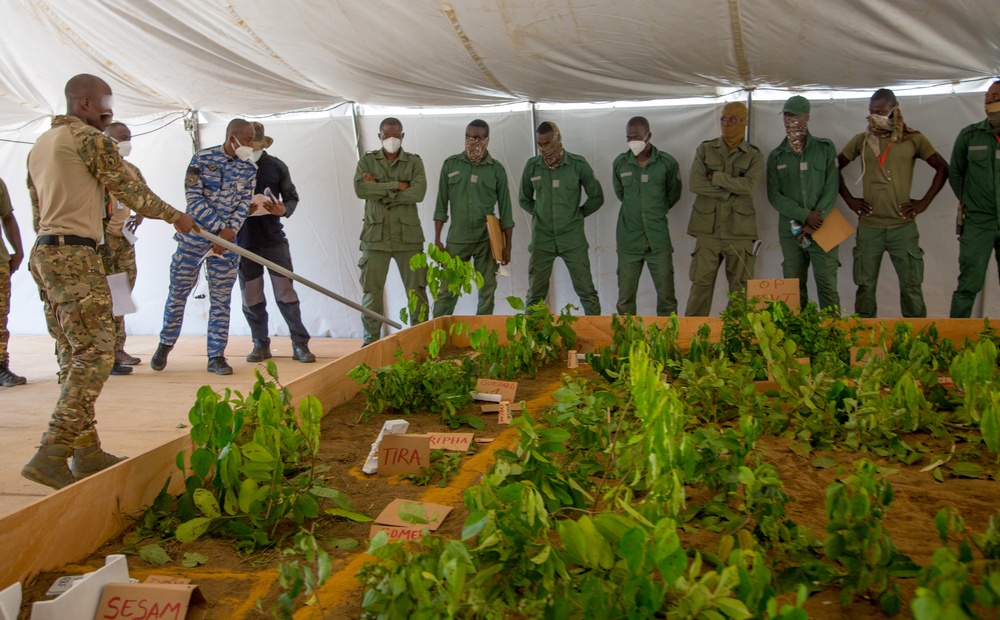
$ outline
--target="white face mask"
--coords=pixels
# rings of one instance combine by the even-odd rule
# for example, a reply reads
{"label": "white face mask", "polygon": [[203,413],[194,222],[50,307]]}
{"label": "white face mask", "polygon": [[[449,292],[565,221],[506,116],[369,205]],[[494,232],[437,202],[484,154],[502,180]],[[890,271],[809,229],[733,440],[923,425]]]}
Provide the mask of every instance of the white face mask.
{"label": "white face mask", "polygon": [[253,150],[252,146],[244,146],[234,135],[232,139],[233,139],[237,145],[235,149],[235,157],[243,161],[250,162],[253,156]]}
{"label": "white face mask", "polygon": [[121,157],[127,157],[130,155],[132,148],[131,141],[122,141],[117,143],[118,150]]}
{"label": "white face mask", "polygon": [[252,162],[257,163],[262,155],[263,154],[263,150],[254,150],[253,153],[251,160]]}
{"label": "white face mask", "polygon": [[642,153],[646,149],[647,143],[643,140],[632,141],[628,141],[628,146],[632,153],[636,157]]}
{"label": "white face mask", "polygon": [[387,153],[392,154],[396,153],[400,149],[401,145],[401,139],[394,137],[390,137],[383,140],[382,143],[383,148]]}

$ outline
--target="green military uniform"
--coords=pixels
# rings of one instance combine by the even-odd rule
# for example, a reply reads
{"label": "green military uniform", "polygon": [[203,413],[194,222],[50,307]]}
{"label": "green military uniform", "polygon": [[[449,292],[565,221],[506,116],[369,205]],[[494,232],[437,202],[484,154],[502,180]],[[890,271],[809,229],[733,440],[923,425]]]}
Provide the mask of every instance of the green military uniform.
{"label": "green military uniform", "polygon": [[667,316],[677,311],[672,255],[673,251],[668,224],[668,212],[679,200],[682,188],[678,163],[671,155],[652,146],[649,159],[641,164],[630,150],[618,156],[613,163],[613,185],[615,193],[621,202],[616,234],[618,261],[618,284],[619,294],[616,309],[618,313],[634,315],[636,311],[636,296],[643,263],[647,264],[657,295],[656,311],[659,316]]}
{"label": "green military uniform", "polygon": [[926,160],[935,154],[935,149],[924,135],[913,131],[900,143],[892,143],[888,137],[879,138],[880,151],[884,156],[883,162],[866,144],[867,133],[861,133],[853,137],[840,154],[850,161],[863,155],[863,199],[872,209],[871,215],[859,218],[856,245],[854,251],[854,279],[857,289],[855,312],[863,318],[875,318],[877,310],[876,290],[883,254],[888,251],[899,280],[901,313],[903,317],[926,317],[926,310],[922,290],[924,270],[923,251],[919,246],[919,232],[915,221],[904,219],[900,214],[900,206],[910,201],[910,194],[915,158]]}
{"label": "green military uniform", "polygon": [[[696,196],[687,232],[696,238],[696,249],[692,256],[690,275],[692,284],[685,314],[689,316],[708,316],[711,310],[716,274],[724,259],[730,292],[745,290],[747,281],[753,275],[756,257],[753,253],[753,244],[757,236],[756,216],[753,201],[753,194],[764,175],[764,161],[759,149],[744,140],[730,151],[723,138],[719,137],[702,143],[697,149],[689,180],[690,189]],[[712,179],[707,178],[709,171],[713,173]]]}
{"label": "green military uniform", "polygon": [[44,443],[70,445],[80,448],[99,444],[94,426],[94,404],[111,370],[114,344],[114,329],[111,312],[111,298],[102,264],[95,247],[103,234],[102,222],[105,211],[104,188],[131,209],[145,216],[176,223],[182,214],[159,199],[134,175],[127,173],[113,141],[95,128],[72,116],[56,116],[52,122],[52,127],[37,140],[28,157],[28,187],[32,203],[34,227],[38,238],[31,252],[29,267],[39,289],[49,331],[57,343],[57,349],[67,352],[68,358],[59,360],[66,377]]}
{"label": "green military uniform", "polygon": [[960,198],[965,210],[964,228],[960,238],[960,249],[959,260],[960,272],[957,289],[953,294],[950,313],[951,318],[969,318],[977,295],[983,287],[991,254],[995,252],[996,259],[1000,265],[1000,136],[990,127],[989,119],[967,126],[958,135],[952,153],[949,171],[949,182],[956,196]]}
{"label": "green military uniform", "polygon": [[[8,317],[10,308],[11,284],[10,262],[11,256],[1,238],[0,240],[0,363],[6,362],[8,355],[9,332],[7,328]],[[5,217],[13,212],[12,204],[5,183],[0,178],[0,218]]]}
{"label": "green military uniform", "polygon": [[[122,226],[131,212],[122,202],[110,197],[110,205],[111,214],[105,221],[104,234],[104,241],[98,248],[106,274],[126,273],[128,278],[130,291],[134,288],[137,275],[136,257],[134,247],[124,236],[122,232]],[[114,323],[115,327],[114,350],[116,354],[124,351],[126,336],[123,316],[114,316]],[[129,173],[134,174],[144,185],[146,182],[139,169],[132,164],[123,160],[124,166]]]}
{"label": "green military uniform", "polygon": [[[409,265],[411,257],[423,250],[424,237],[418,216],[417,203],[423,200],[427,188],[424,166],[419,155],[399,150],[397,159],[389,161],[382,148],[365,154],[358,163],[354,183],[356,195],[365,201],[364,222],[361,237],[360,281],[363,291],[362,306],[380,314],[384,313],[384,286],[391,258],[395,260],[406,292],[414,291],[426,310],[428,306],[426,291],[426,270],[412,271]],[[365,315],[362,319],[364,328],[364,345],[379,340],[381,332],[381,322]],[[400,181],[409,183],[409,187],[401,192],[397,188]],[[370,173],[377,182],[363,181],[364,173]]]}
{"label": "green military uniform", "polygon": [[[600,300],[593,283],[589,255],[589,247],[584,228],[584,218],[597,211],[604,203],[603,191],[590,166],[582,156],[565,151],[562,160],[555,168],[549,169],[541,154],[528,160],[522,173],[519,200],[520,206],[532,216],[532,240],[530,245],[529,284],[527,302],[529,306],[545,300],[548,293],[552,266],[556,257],[562,257],[586,315],[601,315]],[[581,189],[586,193],[588,199],[581,204]]]}
{"label": "green military uniform", "polygon": [[821,212],[825,218],[837,199],[839,182],[836,161],[836,148],[831,140],[808,134],[801,155],[796,154],[789,145],[787,138],[769,154],[767,165],[767,190],[770,203],[779,213],[779,238],[783,255],[783,278],[799,278],[800,300],[803,308],[808,301],[807,287],[808,267],[812,264],[821,308],[841,306],[837,285],[837,271],[840,265],[837,246],[826,253],[815,241],[805,248],[800,247],[791,230],[791,219],[804,224],[811,211]]}
{"label": "green military uniform", "polygon": [[[492,253],[485,217],[494,213],[494,206],[498,207],[501,230],[514,228],[507,175],[504,167],[487,153],[480,163],[472,163],[464,152],[450,157],[444,161],[440,177],[434,221],[448,222],[450,203],[451,221],[447,236],[446,252],[467,261],[473,258],[475,269],[483,276],[483,285],[479,291],[477,315],[493,314],[495,293],[497,286],[497,262]],[[443,289],[435,303],[433,313],[435,317],[453,314],[458,297]]]}

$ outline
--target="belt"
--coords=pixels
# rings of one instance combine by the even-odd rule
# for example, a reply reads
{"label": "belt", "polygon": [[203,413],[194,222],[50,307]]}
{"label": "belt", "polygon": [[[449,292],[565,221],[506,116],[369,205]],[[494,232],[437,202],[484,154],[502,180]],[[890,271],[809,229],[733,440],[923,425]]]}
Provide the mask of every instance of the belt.
{"label": "belt", "polygon": [[37,237],[37,244],[42,245],[69,246],[86,246],[96,250],[97,245],[96,241],[89,238],[72,235],[42,235]]}

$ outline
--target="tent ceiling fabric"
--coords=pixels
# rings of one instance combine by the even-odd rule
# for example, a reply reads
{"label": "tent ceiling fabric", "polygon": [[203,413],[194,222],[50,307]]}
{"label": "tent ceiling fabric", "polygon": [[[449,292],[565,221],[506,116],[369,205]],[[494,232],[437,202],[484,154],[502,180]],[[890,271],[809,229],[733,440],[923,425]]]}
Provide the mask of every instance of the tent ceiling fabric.
{"label": "tent ceiling fabric", "polygon": [[845,89],[946,82],[1000,74],[1000,52],[994,35],[1000,28],[1000,4],[993,0],[897,0],[832,0],[824,3],[724,0],[683,1],[595,0],[185,0],[113,2],[109,0],[0,0],[5,26],[0,45],[0,124],[7,125],[63,111],[62,87],[69,76],[86,71],[106,77],[116,93],[116,114],[124,118],[182,108],[256,115],[328,106],[344,101],[401,106],[460,106],[517,102],[576,102],[656,99],[717,94],[718,89],[764,86]]}

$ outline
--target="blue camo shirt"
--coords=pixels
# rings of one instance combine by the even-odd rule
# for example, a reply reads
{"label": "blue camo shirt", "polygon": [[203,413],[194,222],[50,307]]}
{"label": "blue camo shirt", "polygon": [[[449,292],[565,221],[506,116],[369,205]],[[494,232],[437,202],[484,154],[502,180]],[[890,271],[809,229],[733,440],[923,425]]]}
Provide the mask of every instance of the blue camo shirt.
{"label": "blue camo shirt", "polygon": [[[238,233],[248,216],[255,185],[257,168],[254,164],[227,156],[222,145],[198,151],[193,157],[187,170],[185,181],[187,212],[201,228],[214,234],[227,227]],[[178,234],[174,238],[191,243],[208,242],[193,234]]]}

